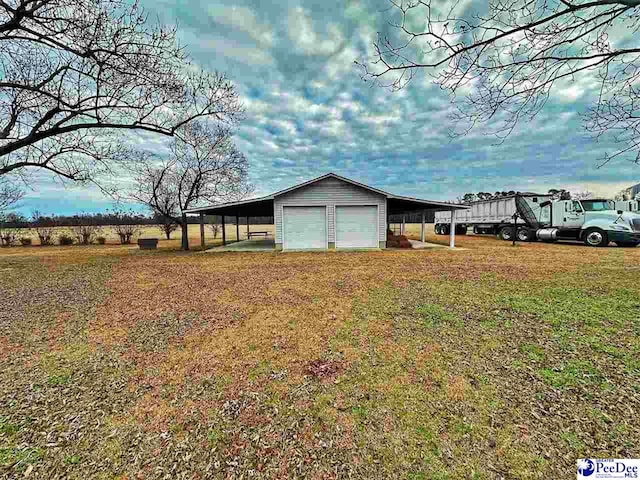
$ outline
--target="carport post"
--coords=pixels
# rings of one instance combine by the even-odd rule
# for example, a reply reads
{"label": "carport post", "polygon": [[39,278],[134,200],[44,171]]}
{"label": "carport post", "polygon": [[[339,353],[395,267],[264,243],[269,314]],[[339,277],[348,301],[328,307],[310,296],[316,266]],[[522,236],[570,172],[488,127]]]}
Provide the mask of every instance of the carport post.
{"label": "carport post", "polygon": [[247,216],[246,218],[246,222],[247,238],[249,239],[250,228],[249,225],[249,216]]}
{"label": "carport post", "polygon": [[223,244],[223,246],[226,245],[226,240],[225,221],[225,217],[223,213],[221,216],[222,240]]}
{"label": "carport post", "polygon": [[452,209],[451,212],[450,234],[450,248],[454,248],[455,246],[455,225],[456,227],[455,220],[455,215],[456,211]]}
{"label": "carport post", "polygon": [[240,216],[236,215],[236,241],[240,241],[239,226],[239,217]]}
{"label": "carport post", "polygon": [[200,212],[200,233],[201,249],[204,250],[205,248],[205,240],[204,219],[204,212]]}
{"label": "carport post", "polygon": [[407,215],[403,214],[402,219],[401,231],[401,235],[403,235],[405,234],[406,222],[406,216]]}
{"label": "carport post", "polygon": [[423,242],[424,244],[425,238],[425,212],[423,209],[421,216],[421,242]]}

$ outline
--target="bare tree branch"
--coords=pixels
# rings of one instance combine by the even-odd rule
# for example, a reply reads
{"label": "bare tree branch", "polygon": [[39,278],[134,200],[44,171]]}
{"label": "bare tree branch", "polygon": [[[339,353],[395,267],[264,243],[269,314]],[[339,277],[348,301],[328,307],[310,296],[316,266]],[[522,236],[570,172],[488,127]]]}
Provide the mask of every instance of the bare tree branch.
{"label": "bare tree branch", "polygon": [[553,92],[557,95],[563,85],[580,80],[587,84],[583,89],[595,92],[594,86],[598,85],[599,94],[594,107],[585,114],[585,128],[597,138],[610,135],[621,146],[617,152],[607,156],[605,161],[632,153],[634,161],[639,162],[640,132],[640,90],[636,87],[640,81],[640,47],[635,46],[631,38],[620,40],[620,32],[637,33],[640,28],[640,0],[598,0],[581,2],[577,0],[490,0],[486,13],[461,12],[455,15],[453,7],[445,10],[442,3],[429,0],[390,0],[398,19],[393,25],[393,35],[380,35],[374,45],[375,56],[367,62],[357,62],[363,70],[363,78],[393,89],[403,88],[422,69],[433,75],[435,83],[448,91],[457,108],[451,116],[456,126],[454,135],[466,134],[478,124],[490,124],[489,131],[501,140],[505,139],[520,121],[530,121],[540,112]]}
{"label": "bare tree branch", "polygon": [[129,131],[149,132],[164,136],[174,136],[178,130],[192,121],[206,118],[232,125],[239,117],[242,109],[234,88],[223,74],[202,71],[195,67],[176,40],[176,29],[149,24],[145,14],[136,1],[132,4],[125,0],[5,0],[0,2],[0,176],[15,173],[26,176],[25,170],[42,168],[70,180],[96,179],[100,174],[109,171],[114,159],[108,158],[104,138],[116,143],[121,135]]}
{"label": "bare tree branch", "polygon": [[3,179],[0,176],[0,215],[16,205],[24,196],[24,191],[16,185],[16,184]]}

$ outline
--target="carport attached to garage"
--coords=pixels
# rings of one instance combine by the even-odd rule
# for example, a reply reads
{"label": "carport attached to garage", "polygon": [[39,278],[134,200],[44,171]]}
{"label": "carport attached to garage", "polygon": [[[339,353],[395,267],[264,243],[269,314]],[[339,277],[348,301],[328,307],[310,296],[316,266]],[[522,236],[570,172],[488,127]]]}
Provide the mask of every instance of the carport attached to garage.
{"label": "carport attached to garage", "polygon": [[[394,195],[334,174],[330,173],[323,176],[267,196],[255,199],[188,210],[186,213],[199,213],[202,223],[205,215],[264,216],[272,216],[274,220],[275,240],[275,250],[339,249],[360,248],[386,248],[388,216],[392,214],[405,214],[430,210],[455,210],[469,207]],[[204,228],[201,223],[201,240],[204,245]],[[454,246],[454,233],[452,233],[450,246]],[[424,214],[422,234],[424,240]]]}

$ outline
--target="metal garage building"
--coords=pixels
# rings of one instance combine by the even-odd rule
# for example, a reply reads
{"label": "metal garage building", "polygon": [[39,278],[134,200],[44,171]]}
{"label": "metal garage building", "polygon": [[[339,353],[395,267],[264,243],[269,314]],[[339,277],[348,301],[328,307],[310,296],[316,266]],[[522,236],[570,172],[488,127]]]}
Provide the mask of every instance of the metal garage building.
{"label": "metal garage building", "polygon": [[464,206],[394,195],[340,176],[332,172],[267,196],[250,200],[191,209],[185,213],[199,213],[202,227],[204,215],[216,215],[236,217],[273,216],[275,227],[274,249],[279,250],[317,250],[360,248],[386,248],[388,217],[393,215],[422,212],[429,209],[454,210],[469,208]]}

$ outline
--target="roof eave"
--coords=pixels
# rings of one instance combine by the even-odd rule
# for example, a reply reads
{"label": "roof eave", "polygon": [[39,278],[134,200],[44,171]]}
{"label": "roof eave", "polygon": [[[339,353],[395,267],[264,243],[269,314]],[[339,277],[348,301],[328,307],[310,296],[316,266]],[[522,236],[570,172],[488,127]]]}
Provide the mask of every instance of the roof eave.
{"label": "roof eave", "polygon": [[387,198],[392,200],[396,200],[410,202],[418,203],[426,205],[435,206],[444,208],[448,209],[459,210],[470,209],[470,207],[465,205],[446,203],[447,202],[432,201],[428,200],[402,196],[387,194]]}
{"label": "roof eave", "polygon": [[257,203],[271,200],[275,200],[273,195],[268,195],[270,196],[261,197],[253,199],[236,202],[230,202],[222,204],[218,204],[200,207],[192,208],[185,210],[184,209],[184,213],[199,213],[204,211],[220,209],[236,206],[243,206],[248,205],[252,203]]}

